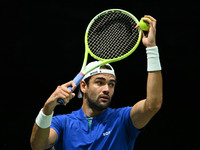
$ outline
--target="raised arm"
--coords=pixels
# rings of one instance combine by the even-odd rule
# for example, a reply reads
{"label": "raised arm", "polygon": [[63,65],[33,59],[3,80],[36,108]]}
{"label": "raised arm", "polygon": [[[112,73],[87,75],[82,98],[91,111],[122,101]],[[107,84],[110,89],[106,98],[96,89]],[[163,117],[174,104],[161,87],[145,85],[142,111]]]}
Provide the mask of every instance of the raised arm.
{"label": "raised arm", "polygon": [[156,45],[156,21],[153,17],[149,16],[144,16],[149,18],[153,21],[148,21],[150,20],[146,19],[143,20],[148,22],[150,26],[148,34],[146,35],[143,34],[142,43],[146,46],[147,60],[148,64],[147,65],[148,76],[147,83],[147,94],[146,99],[140,101],[135,104],[131,110],[130,114],[133,125],[138,129],[140,129],[144,127],[158,111],[161,107],[162,103],[162,90],[163,92],[162,85],[162,78],[160,62],[159,57],[158,48]]}
{"label": "raised arm", "polygon": [[33,150],[38,150],[45,149],[49,148],[55,144],[58,138],[57,132],[54,129],[50,128],[51,121],[55,107],[60,104],[57,101],[58,98],[62,98],[64,101],[66,106],[66,104],[76,95],[70,91],[72,90],[67,89],[67,87],[72,86],[72,89],[76,88],[75,87],[75,83],[74,85],[73,81],[71,81],[67,83],[57,87],[57,88],[48,99],[41,110],[36,119],[36,123],[34,124],[31,136],[30,143],[31,141],[31,146]]}

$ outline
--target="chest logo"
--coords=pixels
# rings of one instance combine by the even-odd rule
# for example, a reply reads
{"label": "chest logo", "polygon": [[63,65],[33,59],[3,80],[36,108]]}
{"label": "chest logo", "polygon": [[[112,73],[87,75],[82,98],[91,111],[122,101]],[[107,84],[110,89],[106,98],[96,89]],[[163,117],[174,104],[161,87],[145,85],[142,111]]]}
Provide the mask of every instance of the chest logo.
{"label": "chest logo", "polygon": [[103,135],[104,136],[106,136],[110,134],[112,132],[110,131],[106,131],[108,132],[104,132]]}

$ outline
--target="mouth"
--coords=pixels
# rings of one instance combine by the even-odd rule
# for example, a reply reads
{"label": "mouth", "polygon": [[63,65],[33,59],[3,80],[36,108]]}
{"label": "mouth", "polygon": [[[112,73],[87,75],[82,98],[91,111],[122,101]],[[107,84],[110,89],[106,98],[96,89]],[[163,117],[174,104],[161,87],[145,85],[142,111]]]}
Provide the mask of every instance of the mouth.
{"label": "mouth", "polygon": [[103,95],[99,97],[100,100],[104,102],[108,102],[110,99],[111,98],[107,95]]}

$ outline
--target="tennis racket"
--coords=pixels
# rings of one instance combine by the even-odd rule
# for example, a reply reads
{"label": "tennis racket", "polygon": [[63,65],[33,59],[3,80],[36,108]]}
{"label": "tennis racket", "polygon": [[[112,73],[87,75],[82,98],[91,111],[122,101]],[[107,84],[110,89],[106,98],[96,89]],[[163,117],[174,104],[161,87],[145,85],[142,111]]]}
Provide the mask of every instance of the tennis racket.
{"label": "tennis racket", "polygon": [[[73,80],[77,87],[81,81],[86,74],[98,67],[106,64],[114,62],[119,61],[127,57],[135,51],[139,44],[141,40],[142,32],[140,28],[136,29],[136,25],[140,23],[135,16],[128,12],[124,10],[120,9],[110,9],[102,12],[95,16],[90,22],[86,30],[85,35],[85,53],[83,62],[81,70],[78,74]],[[85,69],[87,62],[88,58],[88,54],[89,54],[96,59],[101,61],[95,66],[86,70]],[[65,103],[61,98],[56,101],[62,105]],[[68,87],[68,89],[72,90],[72,87]]]}

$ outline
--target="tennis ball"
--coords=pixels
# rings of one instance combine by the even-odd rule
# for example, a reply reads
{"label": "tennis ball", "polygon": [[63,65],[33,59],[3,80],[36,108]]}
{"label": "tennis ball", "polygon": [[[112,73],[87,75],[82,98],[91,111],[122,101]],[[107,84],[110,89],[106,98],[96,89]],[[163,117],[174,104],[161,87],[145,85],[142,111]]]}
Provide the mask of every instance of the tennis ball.
{"label": "tennis ball", "polygon": [[[148,31],[149,29],[149,23],[145,21],[144,22],[142,17],[139,23],[139,25],[140,29],[144,31]],[[146,17],[143,18],[147,19],[151,21],[152,20]]]}

